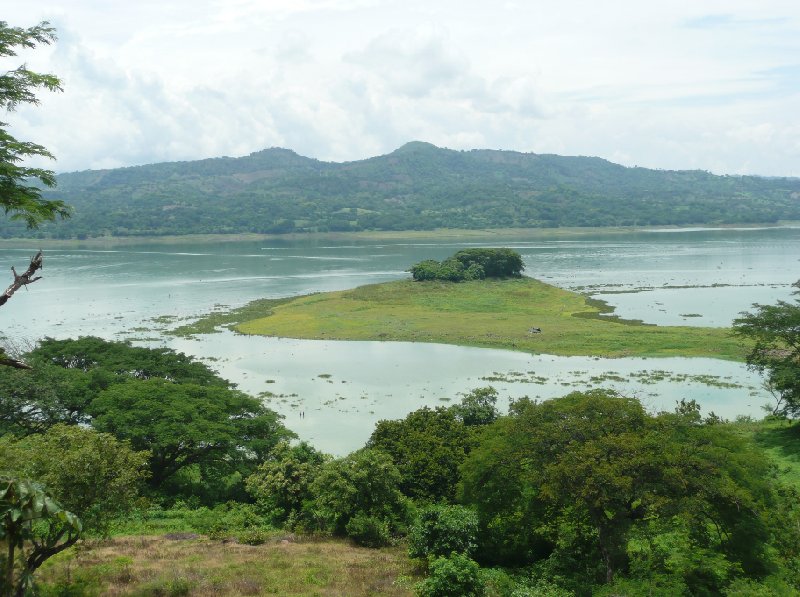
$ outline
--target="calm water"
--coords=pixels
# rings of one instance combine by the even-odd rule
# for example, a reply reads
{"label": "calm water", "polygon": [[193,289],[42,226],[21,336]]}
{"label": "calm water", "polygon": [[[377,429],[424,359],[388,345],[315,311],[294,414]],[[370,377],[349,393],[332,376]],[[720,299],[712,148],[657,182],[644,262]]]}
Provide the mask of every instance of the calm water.
{"label": "calm water", "polygon": [[[339,343],[244,337],[226,333],[193,340],[157,338],[165,325],[152,320],[164,314],[180,320],[215,308],[239,306],[253,299],[348,288],[363,284],[402,278],[408,265],[426,258],[441,259],[466,246],[509,246],[523,254],[527,274],[565,288],[589,292],[617,307],[618,315],[664,325],[728,326],[735,316],[754,302],[770,303],[791,297],[792,285],[800,276],[800,229],[655,231],[573,237],[529,236],[461,242],[451,239],[360,241],[335,241],[315,239],[169,245],[152,243],[103,250],[96,247],[46,250],[44,279],[19,293],[0,312],[3,332],[11,339],[34,341],[41,336],[68,337],[91,334],[151,343],[161,341],[179,350],[212,360],[221,373],[253,394],[271,391],[270,406],[286,415],[288,425],[321,448],[341,454],[364,443],[377,419],[399,417],[422,405],[446,405],[464,391],[491,383],[505,396],[551,397],[598,384],[641,397],[652,409],[670,408],[677,398],[694,398],[720,415],[757,414],[766,397],[759,387],[760,381],[740,365],[704,359],[620,359],[562,358],[437,345],[367,342]],[[37,247],[0,247],[1,262],[22,268]],[[678,382],[675,377],[656,380],[640,372],[661,370],[691,376]],[[733,389],[706,384],[696,376],[710,372]],[[590,379],[605,373],[603,381]]]}

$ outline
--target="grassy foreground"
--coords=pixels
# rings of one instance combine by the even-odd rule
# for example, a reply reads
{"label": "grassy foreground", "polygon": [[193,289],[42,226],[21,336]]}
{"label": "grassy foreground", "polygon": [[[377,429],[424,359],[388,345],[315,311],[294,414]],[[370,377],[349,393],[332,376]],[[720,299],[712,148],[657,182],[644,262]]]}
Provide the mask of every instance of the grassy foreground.
{"label": "grassy foreground", "polygon": [[[211,332],[216,325],[229,325],[241,333],[296,338],[340,340],[375,340],[432,342],[571,356],[625,357],[632,356],[666,357],[670,356],[709,357],[737,360],[743,359],[747,348],[726,329],[681,326],[667,327],[643,325],[639,322],[598,316],[611,310],[602,302],[528,278],[503,280],[488,280],[456,283],[399,281],[364,286],[350,290],[315,294],[286,299],[256,301],[229,313],[217,313],[175,331],[184,334]],[[533,327],[541,328],[541,333],[530,333]]]}
{"label": "grassy foreground", "polygon": [[412,596],[411,586],[420,578],[402,548],[380,549],[359,548],[340,540],[300,541],[280,541],[257,546],[211,540],[203,537],[170,539],[163,536],[128,536],[82,544],[50,560],[38,576],[43,595],[170,595],[203,596],[266,595],[299,596]]}

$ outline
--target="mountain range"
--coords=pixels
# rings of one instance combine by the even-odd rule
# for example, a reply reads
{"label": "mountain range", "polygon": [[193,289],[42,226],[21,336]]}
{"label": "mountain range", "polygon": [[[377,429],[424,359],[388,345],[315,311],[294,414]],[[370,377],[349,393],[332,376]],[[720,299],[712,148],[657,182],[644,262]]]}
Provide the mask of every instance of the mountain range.
{"label": "mountain range", "polygon": [[237,158],[228,157],[59,174],[57,187],[45,195],[63,200],[75,208],[71,220],[48,224],[35,231],[26,231],[18,222],[0,222],[0,236],[72,237],[201,234],[216,233],[272,233],[373,230],[428,230],[436,228],[482,229],[486,228],[743,224],[800,220],[800,179],[715,175],[701,170],[673,171],[621,166],[600,158],[485,150],[456,151],[421,142],[410,142],[389,154],[358,161],[339,163],[319,161],[282,148],[270,148]]}

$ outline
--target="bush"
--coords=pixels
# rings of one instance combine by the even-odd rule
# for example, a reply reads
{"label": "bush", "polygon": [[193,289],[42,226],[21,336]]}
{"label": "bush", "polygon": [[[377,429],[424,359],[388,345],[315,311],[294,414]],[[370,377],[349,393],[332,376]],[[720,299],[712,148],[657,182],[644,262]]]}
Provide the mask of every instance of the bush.
{"label": "bush", "polygon": [[361,449],[341,459],[330,461],[323,465],[311,487],[311,493],[315,498],[304,505],[304,516],[309,520],[315,521],[319,530],[330,532],[341,535],[347,534],[347,524],[358,515],[371,516],[389,523],[393,530],[397,530],[406,523],[408,502],[399,489],[401,479],[400,474],[389,456],[379,450]]}
{"label": "bush", "polygon": [[391,536],[388,522],[377,517],[364,514],[357,514],[347,523],[346,528],[347,535],[357,544],[366,547],[376,548],[386,546],[391,543]]}
{"label": "bush", "polygon": [[247,545],[261,545],[267,542],[274,535],[270,529],[258,528],[249,528],[237,534],[236,538],[239,543]]}
{"label": "bush", "polygon": [[423,558],[431,556],[449,556],[455,553],[470,556],[476,547],[475,542],[478,530],[478,518],[476,513],[466,507],[454,505],[438,505],[423,509],[409,531],[409,556],[416,558]]}
{"label": "bush", "polygon": [[447,558],[435,558],[430,565],[430,576],[416,586],[416,592],[419,597],[482,597],[485,593],[485,589],[481,579],[480,568],[478,564],[466,556],[459,554],[454,554]]}

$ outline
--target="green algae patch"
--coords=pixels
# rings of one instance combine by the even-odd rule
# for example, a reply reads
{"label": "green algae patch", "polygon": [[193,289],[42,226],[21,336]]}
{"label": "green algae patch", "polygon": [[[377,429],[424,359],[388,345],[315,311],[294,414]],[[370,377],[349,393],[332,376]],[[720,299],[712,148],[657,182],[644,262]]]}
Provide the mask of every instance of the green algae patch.
{"label": "green algae patch", "polygon": [[350,290],[312,294],[279,301],[258,301],[220,318],[218,313],[212,315],[240,333],[306,339],[345,340],[371,340],[429,342],[512,350],[568,356],[627,357],[708,357],[742,361],[748,348],[727,329],[680,326],[655,326],[608,316],[610,308],[601,302],[530,278],[502,280],[485,280],[456,283],[400,281],[369,285]]}

